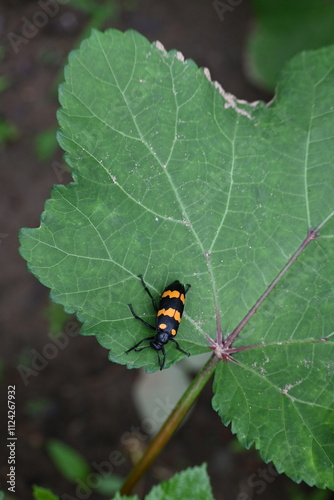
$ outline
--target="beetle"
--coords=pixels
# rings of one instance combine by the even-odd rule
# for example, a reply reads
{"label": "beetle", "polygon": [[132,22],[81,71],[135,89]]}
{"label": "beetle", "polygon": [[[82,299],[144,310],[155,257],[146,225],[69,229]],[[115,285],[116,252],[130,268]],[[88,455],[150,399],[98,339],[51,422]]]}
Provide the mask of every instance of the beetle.
{"label": "beetle", "polygon": [[[155,327],[136,314],[131,304],[128,304],[131,312],[135,319],[139,320],[147,327],[155,331],[155,335],[145,338],[126,351],[126,354],[133,350],[139,352],[147,348],[151,348],[157,351],[158,361],[161,371],[165,366],[166,354],[164,346],[170,341],[174,342],[177,350],[189,356],[189,353],[180,348],[179,344],[175,339],[182,317],[186,294],[192,285],[186,284],[186,287],[177,280],[166,287],[161,294],[158,306],[150,291],[146,285],[142,275],[138,275],[145,290],[151,299],[156,315]],[[144,341],[149,341],[149,345],[138,348]],[[162,352],[162,357],[158,354]]]}

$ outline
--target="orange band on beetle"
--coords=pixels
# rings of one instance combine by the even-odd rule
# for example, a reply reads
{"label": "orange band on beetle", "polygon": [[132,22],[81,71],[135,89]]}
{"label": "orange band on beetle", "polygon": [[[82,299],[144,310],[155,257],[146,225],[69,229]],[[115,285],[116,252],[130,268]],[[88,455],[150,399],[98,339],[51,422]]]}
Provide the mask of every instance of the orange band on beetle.
{"label": "orange band on beetle", "polygon": [[180,323],[181,319],[181,317],[180,312],[173,308],[168,308],[170,309],[162,309],[158,311],[157,316],[165,315],[173,318],[178,322]]}
{"label": "orange band on beetle", "polygon": [[170,308],[166,309],[162,309],[158,311],[157,316],[164,315],[171,317],[174,317],[175,311],[175,309],[173,308]]}
{"label": "orange band on beetle", "polygon": [[178,290],[170,291],[172,290],[166,290],[161,296],[161,298],[167,297],[174,298],[179,298],[181,294],[180,293]]}

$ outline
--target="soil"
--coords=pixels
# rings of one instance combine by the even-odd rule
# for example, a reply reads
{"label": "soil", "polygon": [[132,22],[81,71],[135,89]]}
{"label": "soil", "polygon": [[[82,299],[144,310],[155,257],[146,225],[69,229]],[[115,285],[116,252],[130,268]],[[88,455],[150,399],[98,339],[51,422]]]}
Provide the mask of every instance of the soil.
{"label": "soil", "polygon": [[[143,429],[131,395],[131,388],[138,374],[107,360],[107,352],[93,338],[80,336],[74,318],[64,324],[62,340],[68,345],[57,346],[50,336],[46,311],[49,303],[48,292],[27,270],[25,263],[18,253],[18,230],[22,227],[37,227],[43,207],[53,184],[70,182],[70,177],[63,169],[62,152],[58,147],[51,158],[43,161],[36,157],[36,137],[47,129],[56,129],[57,89],[67,57],[91,19],[89,15],[71,7],[69,1],[49,0],[57,11],[43,18],[40,1],[7,1],[1,6],[0,29],[2,37],[2,74],[7,78],[8,88],[1,93],[1,117],[16,126],[17,136],[6,142],[1,150],[0,248],[1,268],[1,350],[2,366],[0,427],[2,436],[7,436],[7,386],[16,386],[16,493],[8,498],[31,499],[32,484],[48,487],[62,498],[89,498],[93,500],[109,498],[96,492],[87,491],[78,496],[75,485],[56,469],[47,451],[47,443],[52,439],[59,439],[79,452],[89,464],[106,462],[113,452],[113,472],[124,477],[130,470],[134,452],[129,447],[129,437],[139,430],[141,447],[145,446],[149,439]],[[218,80],[226,90],[245,100],[269,100],[271,96],[252,86],[245,77],[243,55],[247,36],[253,25],[251,8],[247,0],[226,3],[236,5],[220,19],[212,1],[195,0],[179,2],[168,0],[129,0],[115,3],[114,15],[106,20],[102,28],[136,29],[150,40],[160,40],[167,50],[176,48],[199,65],[209,67],[213,80]],[[142,498],[154,484],[189,466],[207,463],[215,498],[221,500],[279,499],[290,498],[291,491],[298,491],[307,499],[312,492],[311,488],[296,485],[284,475],[278,475],[272,467],[264,464],[255,450],[247,451],[239,446],[229,428],[223,426],[211,406],[211,389],[209,384],[202,394],[188,421],[171,441],[135,490]],[[2,489],[7,490],[8,449],[2,445],[0,452],[0,479]],[[40,25],[35,31],[26,21]]]}

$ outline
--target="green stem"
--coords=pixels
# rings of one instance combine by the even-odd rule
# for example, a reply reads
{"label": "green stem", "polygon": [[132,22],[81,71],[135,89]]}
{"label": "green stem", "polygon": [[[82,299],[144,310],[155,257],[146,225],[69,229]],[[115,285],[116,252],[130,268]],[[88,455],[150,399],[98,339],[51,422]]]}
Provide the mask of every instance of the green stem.
{"label": "green stem", "polygon": [[147,448],[144,455],[132,470],[126,479],[121,489],[120,493],[123,495],[129,494],[134,486],[143,475],[170,439],[186,415],[213,373],[219,360],[215,355],[212,355],[208,361],[194,379],[175,407],[173,411],[168,418],[158,433]]}

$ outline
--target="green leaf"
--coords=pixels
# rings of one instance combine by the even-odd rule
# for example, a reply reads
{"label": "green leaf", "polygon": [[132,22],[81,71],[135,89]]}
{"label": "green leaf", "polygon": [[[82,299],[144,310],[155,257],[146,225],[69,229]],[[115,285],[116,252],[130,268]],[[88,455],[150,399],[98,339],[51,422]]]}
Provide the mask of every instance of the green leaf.
{"label": "green leaf", "polygon": [[329,349],[327,344],[299,342],[280,346],[267,346],[258,350],[254,360],[254,353],[249,352],[239,355],[240,365],[220,364],[215,375],[213,405],[226,425],[232,421],[232,432],[236,433],[240,442],[247,448],[255,442],[256,448],[260,450],[262,457],[266,463],[273,459],[277,472],[285,472],[298,482],[303,479],[309,484],[327,485],[333,488],[333,432],[333,349]]}
{"label": "green leaf", "polygon": [[[314,488],[308,495],[308,500],[331,500],[332,496],[331,492],[327,490],[321,490]],[[288,493],[288,497],[292,500],[305,500],[305,494],[302,488],[296,485],[292,484],[289,486]]]}
{"label": "green leaf", "polygon": [[[8,77],[4,76],[1,76],[0,79],[0,93],[4,92],[6,90],[10,87],[11,83]],[[0,53],[0,61],[1,59],[1,51]]]}
{"label": "green leaf", "polygon": [[50,301],[45,311],[45,316],[48,321],[49,332],[56,337],[63,334],[64,326],[67,320],[69,322],[70,316],[65,312],[63,307]]}
{"label": "green leaf", "polygon": [[17,140],[19,138],[19,134],[18,130],[15,125],[8,121],[2,118],[0,118],[0,147],[4,146],[7,143],[13,142]]}
{"label": "green leaf", "polygon": [[90,467],[84,459],[78,452],[61,441],[53,439],[48,441],[47,446],[47,450],[51,458],[64,477],[71,481],[76,482],[79,480],[85,481],[90,471]]}
{"label": "green leaf", "polygon": [[33,494],[34,500],[59,500],[59,496],[55,495],[51,490],[35,485],[33,485]]}
{"label": "green leaf", "polygon": [[50,128],[41,132],[36,136],[35,141],[35,150],[38,160],[43,161],[51,158],[54,154],[58,146],[55,136],[55,128]]}
{"label": "green leaf", "polygon": [[247,66],[252,78],[258,83],[269,90],[274,90],[280,73],[285,63],[293,56],[304,50],[317,49],[334,43],[334,4],[325,0],[252,0],[257,20],[257,27],[251,34],[248,45]]}
{"label": "green leaf", "polygon": [[103,495],[109,495],[116,492],[116,491],[120,489],[125,479],[121,477],[114,474],[110,474],[109,476],[101,476],[99,477],[99,481],[96,487],[96,491]]}
{"label": "green leaf", "polygon": [[[51,288],[52,298],[80,317],[84,334],[93,334],[110,352],[110,359],[131,367],[146,366],[147,372],[158,370],[157,353],[152,349],[124,354],[127,349],[153,333],[132,317],[127,303],[131,302],[137,314],[154,324],[154,311],[137,275],[142,273],[151,292],[158,297],[165,285],[176,279],[191,285],[178,338],[181,347],[193,355],[208,351],[208,336],[214,339],[221,322],[224,338],[233,333],[236,363],[221,363],[216,375],[214,405],[225,423],[231,420],[241,442],[248,447],[254,441],[262,456],[295,480],[333,488],[334,432],[332,389],[333,385],[334,263],[334,207],[333,130],[334,48],[298,55],[283,72],[275,101],[270,105],[240,102],[211,81],[207,73],[174,51],[168,53],[134,32],[121,33],[111,29],[103,34],[96,32],[71,56],[66,72],[66,82],[61,88],[60,141],[73,172],[74,183],[54,188],[42,217],[41,228],[21,231],[21,252],[40,281]],[[166,346],[168,367],[184,356],[170,343]],[[219,344],[215,352],[221,356],[228,351]]]}
{"label": "green leaf", "polygon": [[139,500],[139,497],[136,495],[126,496],[128,495],[121,495],[118,491],[113,498],[113,500]]}
{"label": "green leaf", "polygon": [[206,468],[206,464],[202,464],[201,466],[190,468],[175,475],[167,481],[165,481],[152,488],[151,492],[145,497],[145,500],[166,500],[185,499],[189,499],[196,498],[196,500],[213,500],[210,483]]}
{"label": "green leaf", "polygon": [[[67,83],[61,88],[60,97],[63,107],[59,115],[62,130],[60,141],[63,147],[72,151],[66,156],[78,183],[54,187],[52,200],[47,203],[40,229],[21,231],[22,254],[28,261],[31,269],[43,283],[52,288],[52,299],[63,304],[68,312],[76,312],[85,324],[81,333],[96,334],[101,344],[110,349],[110,359],[135,367],[146,365],[148,372],[158,369],[156,352],[130,353],[126,356],[125,351],[148,334],[147,329],[132,317],[128,305],[131,300],[138,314],[146,314],[147,321],[154,321],[154,310],[136,275],[147,271],[145,278],[153,294],[158,294],[167,283],[177,279],[185,282],[195,278],[206,287],[210,286],[206,262],[203,258],[203,246],[187,219],[197,210],[191,198],[199,189],[198,179],[206,161],[205,156],[198,163],[197,154],[183,139],[179,145],[174,136],[176,104],[172,87],[174,76],[169,76],[170,89],[164,98],[165,104],[153,112],[145,113],[139,111],[152,105],[152,92],[158,101],[162,89],[160,82],[164,79],[170,59],[182,89],[180,96],[186,103],[184,117],[179,117],[181,129],[186,128],[193,106],[188,101],[187,90],[195,91],[199,83],[206,90],[198,105],[198,110],[204,109],[206,100],[212,98],[212,85],[192,61],[182,62],[176,54],[168,55],[151,45],[137,33],[124,34],[110,30],[104,35],[96,33],[76,52],[72,53],[66,72]],[[206,316],[203,309],[195,324],[186,315],[180,330],[180,343],[182,348],[195,354],[207,351],[203,330],[212,331],[215,321],[211,314]],[[87,101],[88,108],[98,80],[101,93],[94,100],[96,124],[91,121],[79,102]],[[114,59],[112,68],[105,58],[105,51],[115,50],[122,43],[125,59],[128,63],[128,69],[118,58]],[[189,296],[196,297],[193,308],[200,302],[212,311],[213,297],[211,292],[203,301],[198,287],[196,293],[189,292]],[[174,363],[185,355],[168,345],[166,367]],[[92,57],[98,63],[91,80],[82,85],[82,78],[87,78],[86,65]],[[185,179],[173,180],[183,164],[190,165],[195,158],[196,178],[190,168],[184,171]],[[128,85],[128,99],[135,108],[126,110],[118,85]],[[150,151],[151,146],[143,138],[138,140],[137,135],[147,134],[157,152]],[[94,160],[97,146],[106,165]],[[141,132],[134,122],[138,113],[143,121]],[[77,143],[80,136],[88,141],[83,150]],[[206,217],[204,212],[197,223],[199,232]],[[169,159],[170,148],[182,158]],[[220,205],[220,194],[217,189],[214,197]],[[210,123],[208,114],[206,122],[214,131],[215,125]],[[215,233],[212,226],[206,240]],[[112,112],[110,124],[106,107]],[[78,97],[74,96],[72,85],[77,89]],[[184,80],[185,69],[191,80]],[[172,167],[169,173],[165,167],[168,163]],[[137,57],[136,72],[132,66]],[[187,150],[177,152],[181,145]],[[153,131],[155,126],[159,126],[160,132]],[[71,116],[77,124],[68,121]],[[173,103],[173,114],[169,109]],[[189,214],[185,209],[189,203]],[[115,130],[116,122],[120,133]],[[115,78],[120,79],[116,86]],[[211,190],[209,182],[206,189]]]}

